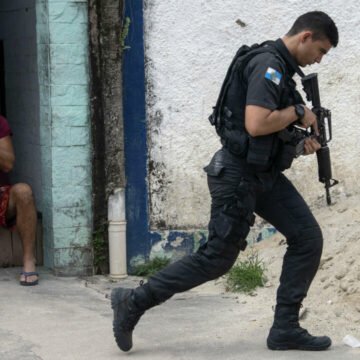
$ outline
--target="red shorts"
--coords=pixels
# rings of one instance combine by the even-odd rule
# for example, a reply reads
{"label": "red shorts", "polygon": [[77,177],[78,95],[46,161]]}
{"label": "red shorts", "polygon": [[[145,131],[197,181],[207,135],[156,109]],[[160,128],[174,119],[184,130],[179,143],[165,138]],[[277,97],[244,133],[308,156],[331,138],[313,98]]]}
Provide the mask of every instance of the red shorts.
{"label": "red shorts", "polygon": [[6,213],[9,203],[11,185],[3,185],[5,186],[0,186],[0,226],[4,227],[9,228],[13,227],[14,225],[13,221],[7,221],[6,218]]}

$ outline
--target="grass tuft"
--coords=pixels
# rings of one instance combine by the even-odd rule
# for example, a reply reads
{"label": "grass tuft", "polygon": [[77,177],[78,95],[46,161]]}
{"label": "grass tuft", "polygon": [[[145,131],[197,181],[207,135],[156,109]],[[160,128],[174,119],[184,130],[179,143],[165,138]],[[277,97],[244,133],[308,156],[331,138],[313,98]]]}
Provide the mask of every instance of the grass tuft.
{"label": "grass tuft", "polygon": [[228,291],[237,292],[243,292],[249,294],[253,292],[256,288],[264,286],[266,279],[264,274],[266,269],[263,261],[258,258],[258,253],[252,251],[245,260],[240,261],[232,267],[226,276],[226,285]]}
{"label": "grass tuft", "polygon": [[170,259],[163,257],[156,257],[143,264],[136,265],[133,270],[133,275],[137,276],[148,277],[152,275],[165,267],[170,263]]}

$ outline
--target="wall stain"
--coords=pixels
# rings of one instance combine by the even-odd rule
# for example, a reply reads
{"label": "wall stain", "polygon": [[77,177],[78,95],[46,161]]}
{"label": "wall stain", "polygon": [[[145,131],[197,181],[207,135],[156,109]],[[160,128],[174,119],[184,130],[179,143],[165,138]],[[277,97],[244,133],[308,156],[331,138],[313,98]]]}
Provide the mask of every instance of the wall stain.
{"label": "wall stain", "polygon": [[164,202],[167,197],[168,185],[172,183],[168,178],[166,172],[166,167],[164,163],[159,162],[149,159],[148,163],[149,179],[149,205],[150,209],[149,213],[153,216],[150,220],[150,224],[151,228],[162,229],[166,229],[167,227],[165,220],[161,219],[155,219],[162,213],[162,209],[158,207],[153,200],[154,196],[160,202]]}
{"label": "wall stain", "polygon": [[182,231],[156,231],[150,233],[151,245],[150,258],[157,256],[170,258],[172,262],[178,260],[184,256],[192,253],[198,249],[202,245],[206,242],[207,236],[207,230],[202,230]]}
{"label": "wall stain", "polygon": [[[169,258],[173,262],[178,260],[184,256],[195,252],[196,251],[207,242],[208,232],[206,229],[193,229],[188,231],[180,230],[168,230],[152,231],[149,233],[150,241],[150,250],[149,254],[143,257],[138,257],[130,259],[131,266],[134,266],[138,264],[143,263],[157,256]],[[250,245],[270,237],[276,233],[276,229],[270,226],[264,226],[264,221],[259,221],[252,229],[247,239],[247,240]]]}
{"label": "wall stain", "polygon": [[247,26],[247,24],[241,20],[239,19],[238,19],[234,22],[237,22],[235,23],[239,25],[239,26],[243,28]]}

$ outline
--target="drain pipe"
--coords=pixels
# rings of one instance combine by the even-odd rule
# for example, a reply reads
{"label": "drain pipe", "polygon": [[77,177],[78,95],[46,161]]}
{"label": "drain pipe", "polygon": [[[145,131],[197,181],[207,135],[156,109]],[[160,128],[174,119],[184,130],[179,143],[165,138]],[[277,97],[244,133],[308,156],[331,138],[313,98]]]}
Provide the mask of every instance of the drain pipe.
{"label": "drain pipe", "polygon": [[119,188],[114,190],[114,194],[109,196],[108,205],[108,224],[109,246],[110,274],[110,278],[119,279],[127,277],[126,239],[126,227],[125,204],[125,189]]}

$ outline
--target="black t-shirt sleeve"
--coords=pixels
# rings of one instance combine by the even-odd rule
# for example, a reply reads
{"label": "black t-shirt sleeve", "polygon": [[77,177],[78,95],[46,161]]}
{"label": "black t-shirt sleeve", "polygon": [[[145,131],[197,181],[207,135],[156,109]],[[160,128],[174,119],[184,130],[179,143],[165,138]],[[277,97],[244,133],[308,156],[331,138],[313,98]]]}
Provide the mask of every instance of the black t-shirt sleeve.
{"label": "black t-shirt sleeve", "polygon": [[273,55],[268,53],[264,53],[256,56],[251,60],[245,69],[244,74],[247,80],[247,86],[246,105],[255,105],[274,110],[279,107],[281,94],[284,82],[284,72],[283,67],[279,60]]}

